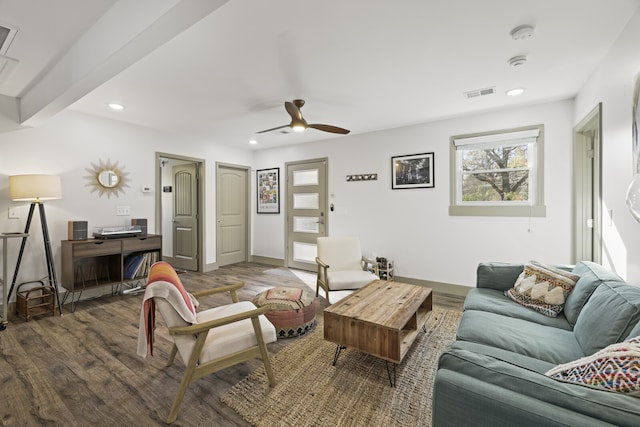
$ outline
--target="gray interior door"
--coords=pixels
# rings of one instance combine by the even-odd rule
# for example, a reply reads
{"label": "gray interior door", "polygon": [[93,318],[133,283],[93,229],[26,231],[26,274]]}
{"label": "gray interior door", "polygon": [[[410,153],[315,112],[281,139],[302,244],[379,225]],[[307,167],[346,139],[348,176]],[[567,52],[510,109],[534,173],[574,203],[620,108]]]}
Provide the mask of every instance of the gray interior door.
{"label": "gray interior door", "polygon": [[216,207],[217,224],[216,251],[216,263],[221,266],[247,261],[248,257],[247,251],[248,223],[248,192],[247,187],[249,170],[245,168],[222,165],[218,165],[216,177]]}
{"label": "gray interior door", "polygon": [[315,260],[317,253],[317,237],[326,235],[328,228],[327,218],[327,159],[321,159],[286,164],[287,179],[286,184],[286,260],[288,267],[312,271],[316,271],[317,267]]}
{"label": "gray interior door", "polygon": [[197,255],[198,241],[198,225],[197,216],[198,208],[197,204],[198,184],[197,164],[191,163],[187,164],[174,166],[172,171],[173,175],[173,186],[174,190],[173,205],[173,261],[174,267],[182,269],[198,271],[198,259]]}

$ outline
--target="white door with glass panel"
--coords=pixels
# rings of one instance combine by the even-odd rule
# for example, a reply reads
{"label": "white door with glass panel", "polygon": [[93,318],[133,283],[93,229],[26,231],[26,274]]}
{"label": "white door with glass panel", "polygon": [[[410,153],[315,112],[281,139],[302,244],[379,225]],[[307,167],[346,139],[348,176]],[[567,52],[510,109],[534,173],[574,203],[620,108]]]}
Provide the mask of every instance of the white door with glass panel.
{"label": "white door with glass panel", "polygon": [[326,189],[327,189],[326,179],[327,159],[300,162],[286,163],[287,181],[287,226],[287,267],[315,271],[317,267],[315,260],[317,253],[317,237],[326,235],[327,225],[326,207],[327,203]]}

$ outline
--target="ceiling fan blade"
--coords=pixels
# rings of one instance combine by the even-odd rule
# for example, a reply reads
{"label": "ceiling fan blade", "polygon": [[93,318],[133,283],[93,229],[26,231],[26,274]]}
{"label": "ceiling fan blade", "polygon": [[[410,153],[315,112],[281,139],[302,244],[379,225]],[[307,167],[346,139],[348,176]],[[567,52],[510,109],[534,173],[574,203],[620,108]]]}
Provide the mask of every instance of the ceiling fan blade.
{"label": "ceiling fan blade", "polygon": [[307,127],[312,128],[323,131],[328,132],[342,134],[347,134],[350,132],[349,130],[334,126],[322,124],[308,124]]}
{"label": "ceiling fan blade", "polygon": [[280,129],[289,127],[289,125],[284,125],[282,126],[281,126],[265,130],[257,132],[255,133],[261,134],[259,133],[264,133]]}
{"label": "ceiling fan blade", "polygon": [[285,103],[285,108],[288,113],[292,118],[294,120],[302,120],[302,115],[300,109],[295,105],[291,102],[287,101]]}

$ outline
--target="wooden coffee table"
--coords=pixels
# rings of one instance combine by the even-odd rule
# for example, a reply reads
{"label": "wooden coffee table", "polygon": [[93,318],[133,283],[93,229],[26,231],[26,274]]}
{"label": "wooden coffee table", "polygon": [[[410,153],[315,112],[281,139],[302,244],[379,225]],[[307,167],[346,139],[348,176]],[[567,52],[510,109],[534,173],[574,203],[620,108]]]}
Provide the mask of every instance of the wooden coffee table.
{"label": "wooden coffee table", "polygon": [[[402,361],[415,339],[420,329],[423,328],[432,309],[432,290],[426,287],[390,281],[377,280],[356,291],[324,310],[324,339],[338,344],[333,362],[335,366],[342,348],[351,347],[385,360],[390,383],[395,387],[395,369]],[[389,370],[388,361],[393,363],[393,382]]]}

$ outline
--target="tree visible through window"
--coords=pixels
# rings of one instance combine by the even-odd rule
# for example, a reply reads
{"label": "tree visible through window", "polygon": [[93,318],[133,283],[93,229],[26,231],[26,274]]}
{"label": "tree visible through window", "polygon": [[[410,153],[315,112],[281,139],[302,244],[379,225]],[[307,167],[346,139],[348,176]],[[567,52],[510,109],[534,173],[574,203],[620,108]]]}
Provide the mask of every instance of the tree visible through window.
{"label": "tree visible through window", "polygon": [[462,201],[529,201],[529,190],[528,145],[506,146],[491,148],[462,150]]}
{"label": "tree visible through window", "polygon": [[[452,204],[449,211],[453,215],[481,215],[518,216],[523,215],[544,216],[542,185],[542,126],[535,126],[516,130],[500,131],[475,135],[456,136],[452,138]],[[527,210],[509,208],[518,206]],[[465,207],[474,207],[466,210]]]}

